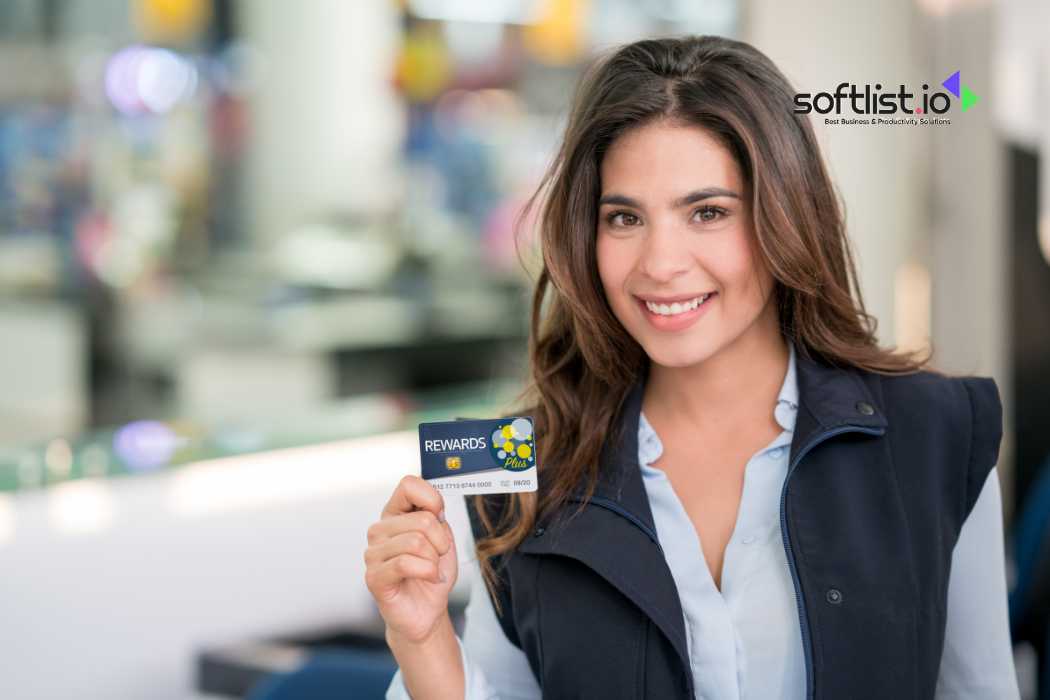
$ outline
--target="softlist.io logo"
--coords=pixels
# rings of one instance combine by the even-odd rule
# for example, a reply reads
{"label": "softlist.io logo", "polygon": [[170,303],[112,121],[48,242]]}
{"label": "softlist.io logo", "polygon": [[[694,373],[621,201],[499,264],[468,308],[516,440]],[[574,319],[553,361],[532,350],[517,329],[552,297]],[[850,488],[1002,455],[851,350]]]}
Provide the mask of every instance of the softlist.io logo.
{"label": "softlist.io logo", "polygon": [[[911,93],[902,83],[896,91],[884,91],[881,84],[859,86],[848,82],[839,83],[834,92],[796,93],[794,97],[794,113],[799,114],[808,114],[812,112],[823,115],[835,114],[824,119],[826,124],[950,124],[950,119],[940,117],[952,109],[953,95],[960,104],[962,113],[967,111],[980,100],[970,87],[962,83],[960,71],[955,71],[941,83],[947,92],[941,91],[930,92],[929,84],[924,83],[920,94]],[[844,109],[858,115],[880,115],[874,118],[841,118]],[[882,119],[881,115],[898,115],[895,119]]]}

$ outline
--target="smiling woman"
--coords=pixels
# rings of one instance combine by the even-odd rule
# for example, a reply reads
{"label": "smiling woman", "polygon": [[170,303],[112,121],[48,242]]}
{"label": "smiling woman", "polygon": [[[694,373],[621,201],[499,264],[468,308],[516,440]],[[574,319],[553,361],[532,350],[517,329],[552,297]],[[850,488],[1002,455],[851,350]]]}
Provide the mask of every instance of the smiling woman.
{"label": "smiling woman", "polygon": [[[746,43],[711,35],[638,41],[609,52],[590,68],[576,91],[560,151],[525,212],[540,202],[543,264],[534,295],[530,337],[531,383],[518,414],[533,416],[538,454],[538,492],[468,497],[467,505],[478,560],[461,648],[443,610],[447,582],[433,579],[457,560],[433,521],[434,546],[411,576],[376,565],[390,642],[400,666],[388,698],[448,697],[713,698],[1017,698],[1007,624],[1001,512],[995,469],[1002,432],[1002,405],[991,377],[952,377],[930,366],[928,358],[878,346],[875,320],[865,309],[841,211],[809,121],[792,110],[793,87],[765,55]],[[439,513],[441,496],[412,481],[395,493],[379,534],[407,527],[410,502]],[[373,561],[393,547],[378,536]]]}
{"label": "smiling woman", "polygon": [[[751,427],[740,450],[761,442],[777,428],[770,415],[756,423],[747,417],[774,395],[787,362],[786,338],[794,341],[803,357],[882,374],[936,373],[927,354],[896,352],[877,345],[876,319],[866,312],[839,204],[809,120],[793,112],[794,89],[770,59],[746,43],[714,36],[639,41],[610,52],[591,66],[576,89],[561,149],[523,215],[541,205],[541,241],[544,263],[534,294],[530,349],[533,382],[524,397],[544,446],[542,492],[512,497],[506,523],[478,541],[478,555],[487,582],[497,583],[489,559],[514,548],[532,531],[534,522],[561,510],[574,490],[595,486],[601,447],[621,439],[618,416],[628,393],[642,376],[647,377],[646,413],[657,429],[711,437],[728,419]],[[476,500],[487,528],[490,523],[485,500]],[[727,386],[724,377],[743,377]]]}

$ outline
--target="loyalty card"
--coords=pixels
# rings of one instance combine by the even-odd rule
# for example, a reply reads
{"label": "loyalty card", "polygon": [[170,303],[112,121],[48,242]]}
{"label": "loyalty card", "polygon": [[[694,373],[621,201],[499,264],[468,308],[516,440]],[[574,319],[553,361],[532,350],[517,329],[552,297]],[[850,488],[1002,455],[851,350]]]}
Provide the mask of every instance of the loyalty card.
{"label": "loyalty card", "polygon": [[537,487],[536,450],[533,421],[530,417],[509,417],[500,419],[443,421],[419,424],[419,437],[422,477],[439,490],[467,495],[478,494],[535,491]]}

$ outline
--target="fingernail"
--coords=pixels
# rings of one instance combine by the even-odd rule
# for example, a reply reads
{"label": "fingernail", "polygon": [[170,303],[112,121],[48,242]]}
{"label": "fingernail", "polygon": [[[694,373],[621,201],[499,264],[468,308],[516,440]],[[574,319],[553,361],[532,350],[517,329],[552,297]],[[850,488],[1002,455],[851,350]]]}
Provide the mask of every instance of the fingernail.
{"label": "fingernail", "polygon": [[442,509],[438,515],[438,517],[439,521],[443,523],[446,521],[445,518],[445,511]]}

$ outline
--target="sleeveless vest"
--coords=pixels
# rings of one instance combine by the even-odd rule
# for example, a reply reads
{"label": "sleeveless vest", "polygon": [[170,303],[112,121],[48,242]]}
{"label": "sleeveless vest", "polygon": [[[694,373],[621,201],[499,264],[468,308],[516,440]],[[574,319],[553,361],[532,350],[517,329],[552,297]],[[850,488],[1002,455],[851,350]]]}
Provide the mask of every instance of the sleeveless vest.
{"label": "sleeveless vest", "polygon": [[[997,460],[1002,433],[1002,408],[996,383],[990,377],[942,377],[927,371],[895,377],[827,364],[799,353],[795,360],[800,401],[780,505],[781,534],[795,590],[806,665],[807,699],[928,699],[934,696],[945,632],[947,591],[952,553],[961,528]],[[658,539],[638,463],[638,426],[645,376],[630,389],[620,408],[621,439],[603,446],[598,489],[579,514],[546,518],[515,550],[493,560],[499,576],[500,623],[508,639],[523,650],[546,698],[694,699],[681,600]],[[506,493],[465,498],[475,539],[485,535],[472,498],[484,498],[491,513],[508,503]],[[577,492],[563,511],[575,510],[584,499]]]}

